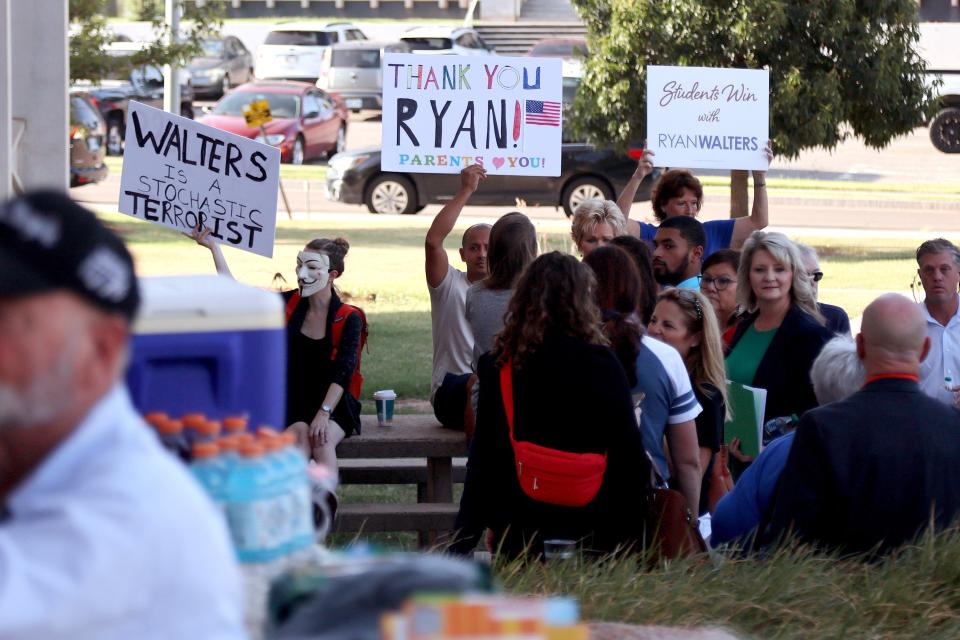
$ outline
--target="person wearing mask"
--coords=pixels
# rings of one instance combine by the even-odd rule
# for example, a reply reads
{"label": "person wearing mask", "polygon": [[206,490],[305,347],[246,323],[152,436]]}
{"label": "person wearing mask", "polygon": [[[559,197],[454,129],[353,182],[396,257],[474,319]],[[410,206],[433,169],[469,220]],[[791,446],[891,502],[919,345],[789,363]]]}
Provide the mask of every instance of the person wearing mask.
{"label": "person wearing mask", "polygon": [[122,241],[90,212],[59,191],[37,191],[16,198],[0,207],[0,637],[57,639],[92,638],[107,640],[189,638],[244,639],[241,580],[224,518],[180,461],[166,451],[135,410],[123,381],[130,350],[131,327],[140,300],[133,260]]}
{"label": "person wearing mask", "polygon": [[640,425],[644,444],[662,477],[683,493],[691,512],[695,514],[700,503],[701,469],[695,420],[702,410],[691,387],[690,378],[680,354],[672,347],[647,335],[638,321],[636,309],[640,293],[640,281],[632,258],[618,246],[598,249],[584,261],[593,269],[597,279],[596,300],[604,315],[606,335],[626,372],[641,413]]}
{"label": "person wearing mask", "polygon": [[710,302],[716,316],[724,345],[729,344],[735,330],[736,324],[742,312],[738,302],[737,291],[737,274],[740,262],[740,251],[725,249],[714,252],[703,263],[702,275],[700,283],[700,289]]}
{"label": "person wearing mask", "polygon": [[[519,279],[504,324],[492,351],[479,358],[480,401],[477,426],[467,464],[467,472],[451,551],[469,554],[487,528],[493,532],[493,549],[512,557],[526,551],[541,554],[544,539],[559,538],[579,541],[584,549],[608,552],[624,546],[641,544],[644,532],[644,491],[637,488],[648,486],[650,469],[636,422],[627,378],[601,331],[601,313],[593,301],[595,281],[589,267],[567,254],[552,252],[535,259]],[[512,438],[567,452],[606,454],[606,465],[599,491],[585,506],[576,507],[551,504],[531,498],[520,485],[506,406],[509,402],[512,415]],[[501,373],[503,367],[510,367],[512,400],[503,398]],[[557,398],[576,398],[575,402],[562,402]]]}
{"label": "person wearing mask", "polygon": [[444,242],[453,229],[465,205],[487,174],[481,165],[473,165],[461,171],[461,187],[451,200],[438,213],[427,233],[425,243],[425,271],[430,296],[433,345],[433,368],[430,399],[436,418],[445,427],[463,431],[473,419],[470,387],[475,379],[472,373],[473,335],[465,314],[466,293],[471,285],[484,279],[488,275],[487,258],[491,226],[487,224],[475,224],[465,231],[461,239],[460,257],[466,265],[466,271],[462,271],[450,265]]}
{"label": "person wearing mask", "polygon": [[927,332],[931,342],[930,352],[920,365],[920,386],[925,393],[947,404],[957,404],[960,376],[960,295],[957,290],[960,285],[960,251],[948,240],[940,238],[924,242],[917,249],[916,256],[919,277],[926,297],[919,305],[927,325]]}
{"label": "person wearing mask", "polygon": [[624,234],[625,222],[622,214],[614,201],[590,199],[585,201],[578,206],[574,212],[571,229],[571,235],[577,249],[584,258],[594,250],[609,243],[616,237]]}
{"label": "person wearing mask", "polygon": [[699,290],[702,259],[704,252],[705,238],[703,225],[692,217],[677,216],[665,220],[657,230],[655,238],[652,265],[656,281],[663,287],[673,287]]}
{"label": "person wearing mask", "polygon": [[[840,334],[851,335],[851,329],[849,317],[845,310],[838,306],[817,301],[818,308],[825,319],[827,328],[834,334]],[[820,266],[818,252],[811,246],[803,243],[795,242],[796,246],[800,250],[804,266],[811,278],[815,300],[819,298],[819,283],[825,275]]]}
{"label": "person wearing mask", "polygon": [[920,364],[931,349],[924,316],[916,304],[899,294],[885,294],[865,308],[855,348],[867,374],[864,387],[846,399],[813,409],[801,417],[781,478],[769,529],[762,538],[767,542],[791,538],[842,555],[855,554],[868,559],[880,557],[915,539],[929,528],[936,532],[955,525],[960,509],[960,411],[925,395],[918,386]]}
{"label": "person wearing mask", "polygon": [[[751,214],[747,217],[708,221],[704,223],[706,240],[703,258],[707,258],[716,251],[729,248],[739,249],[752,232],[764,229],[769,223],[769,216],[766,183],[766,171],[755,171],[751,172],[753,177],[753,202]],[[654,215],[659,224],[672,216],[686,216],[695,217],[700,213],[703,202],[703,185],[690,171],[683,169],[673,169],[663,173],[654,186],[651,201]],[[645,150],[638,163],[637,168],[618,198],[617,203],[627,222],[627,233],[649,242],[654,240],[658,226],[629,219],[629,214],[636,193],[643,179],[653,171],[653,152]],[[774,158],[770,140],[762,152],[769,165]]]}
{"label": "person wearing mask", "polygon": [[738,275],[738,294],[741,305],[746,312],[731,340],[726,360],[727,378],[740,384],[767,389],[764,422],[781,416],[800,415],[817,404],[809,374],[813,362],[823,346],[832,336],[817,308],[813,293],[812,280],[804,266],[798,248],[782,233],[757,231],[744,244]]}
{"label": "person wearing mask", "polygon": [[723,439],[724,422],[728,415],[726,399],[726,381],[722,342],[715,318],[705,297],[697,291],[677,288],[662,292],[647,330],[648,335],[675,348],[683,360],[690,378],[696,399],[703,410],[695,419],[701,469],[703,473],[700,495],[699,514],[703,514],[709,511],[708,500],[712,470]]}

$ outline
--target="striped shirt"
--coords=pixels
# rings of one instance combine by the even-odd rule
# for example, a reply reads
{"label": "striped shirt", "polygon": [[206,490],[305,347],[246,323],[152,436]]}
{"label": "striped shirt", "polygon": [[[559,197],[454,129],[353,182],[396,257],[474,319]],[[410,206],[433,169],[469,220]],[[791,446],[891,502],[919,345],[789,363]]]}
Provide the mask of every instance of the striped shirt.
{"label": "striped shirt", "polygon": [[644,445],[664,479],[668,479],[670,475],[662,443],[667,426],[694,420],[703,411],[694,395],[688,374],[681,356],[672,346],[645,336],[642,341],[636,364],[638,384],[632,391],[634,395],[644,393],[641,405],[641,428]]}

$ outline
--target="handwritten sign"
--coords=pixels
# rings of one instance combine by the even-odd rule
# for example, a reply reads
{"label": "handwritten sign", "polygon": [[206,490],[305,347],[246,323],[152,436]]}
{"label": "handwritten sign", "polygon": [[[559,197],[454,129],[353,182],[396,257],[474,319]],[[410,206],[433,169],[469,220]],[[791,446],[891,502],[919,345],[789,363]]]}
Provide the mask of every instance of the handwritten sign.
{"label": "handwritten sign", "polygon": [[248,127],[259,127],[271,121],[272,117],[269,106],[269,101],[265,100],[253,101],[242,107],[243,114]]}
{"label": "handwritten sign", "polygon": [[655,153],[657,166],[723,169],[768,170],[768,162],[763,151],[769,136],[769,73],[765,70],[723,69],[718,68],[647,66],[647,146]]}
{"label": "handwritten sign", "polygon": [[119,212],[183,232],[189,232],[199,223],[211,230],[211,236],[220,243],[267,257],[272,257],[275,232],[280,156],[280,149],[132,101],[129,106],[125,140],[125,151],[119,201]]}
{"label": "handwritten sign", "polygon": [[456,173],[474,163],[482,164],[491,174],[558,176],[561,170],[562,90],[561,61],[557,59],[523,58],[496,56],[429,56],[409,54],[385,54],[383,62],[382,170],[390,171],[441,173]]}

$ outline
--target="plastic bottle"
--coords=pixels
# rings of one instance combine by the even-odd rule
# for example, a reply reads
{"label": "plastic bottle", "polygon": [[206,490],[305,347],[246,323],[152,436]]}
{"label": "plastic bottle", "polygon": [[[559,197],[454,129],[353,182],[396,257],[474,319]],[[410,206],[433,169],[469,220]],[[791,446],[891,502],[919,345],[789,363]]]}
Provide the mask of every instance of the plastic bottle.
{"label": "plastic bottle", "polygon": [[226,487],[228,521],[238,559],[244,563],[256,563],[268,561],[269,542],[266,530],[267,516],[266,511],[268,506],[266,488],[269,472],[263,460],[263,447],[256,443],[243,443],[238,451],[240,455],[233,472],[228,475]]}
{"label": "plastic bottle", "polygon": [[240,416],[228,416],[223,419],[223,429],[228,434],[235,434],[247,432],[248,421],[246,417]]}
{"label": "plastic bottle", "polygon": [[271,499],[271,505],[268,512],[270,520],[268,524],[272,545],[269,555],[271,559],[281,558],[289,553],[292,548],[291,510],[293,497],[290,488],[290,474],[286,457],[282,453],[283,444],[277,432],[265,432],[258,435],[258,440],[263,444],[265,451],[264,459],[270,469],[267,491]]}
{"label": "plastic bottle", "polygon": [[220,422],[212,420],[206,420],[198,422],[194,428],[195,434],[195,442],[207,442],[214,443],[219,439],[222,427]]}
{"label": "plastic bottle", "polygon": [[955,392],[957,385],[956,379],[951,369],[952,368],[947,367],[944,372],[944,388],[949,392]]}
{"label": "plastic bottle", "polygon": [[771,419],[764,424],[763,443],[765,445],[782,436],[788,433],[794,429],[799,419],[795,413],[788,416],[783,416]]}
{"label": "plastic bottle", "polygon": [[[316,537],[313,522],[313,510],[310,481],[307,471],[307,461],[301,450],[296,445],[296,438],[293,434],[285,433],[280,437],[284,445],[282,451],[287,463],[287,467],[289,475],[288,484],[291,495],[291,553],[295,556],[302,550],[311,548],[314,544]],[[326,518],[324,522],[328,522],[330,518]]]}
{"label": "plastic bottle", "polygon": [[181,421],[168,419],[158,420],[154,426],[159,436],[161,444],[171,453],[184,462],[188,462],[192,459],[190,447],[183,433],[183,425]]}
{"label": "plastic bottle", "polygon": [[157,411],[148,413],[143,416],[144,421],[156,429],[160,424],[170,419],[169,415],[164,412]]}
{"label": "plastic bottle", "polygon": [[182,416],[181,420],[184,426],[184,436],[191,447],[197,439],[197,429],[202,423],[206,421],[206,416],[202,413],[190,413]]}
{"label": "plastic bottle", "polygon": [[221,510],[225,510],[226,469],[224,463],[219,457],[219,449],[217,445],[212,443],[198,443],[193,446],[191,470],[194,476],[204,488]]}

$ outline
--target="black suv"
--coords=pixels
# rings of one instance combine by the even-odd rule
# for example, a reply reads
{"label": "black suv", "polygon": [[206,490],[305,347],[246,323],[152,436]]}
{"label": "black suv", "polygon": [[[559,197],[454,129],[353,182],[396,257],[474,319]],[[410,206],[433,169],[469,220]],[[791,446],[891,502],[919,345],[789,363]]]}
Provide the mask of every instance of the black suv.
{"label": "black suv", "polygon": [[[569,217],[580,203],[588,199],[614,199],[623,188],[635,170],[641,150],[631,150],[629,155],[595,147],[585,143],[563,143],[561,159],[561,175],[556,177],[532,176],[489,175],[469,201],[473,205],[496,205],[515,206],[520,198],[528,205],[561,206]],[[330,160],[326,175],[326,196],[330,200],[354,204],[364,203],[371,213],[416,213],[428,204],[448,202],[461,186],[459,174],[381,172],[380,164],[381,153],[379,147],[339,153]],[[651,187],[660,173],[656,171],[644,180],[637,192],[636,201],[649,200]]]}

